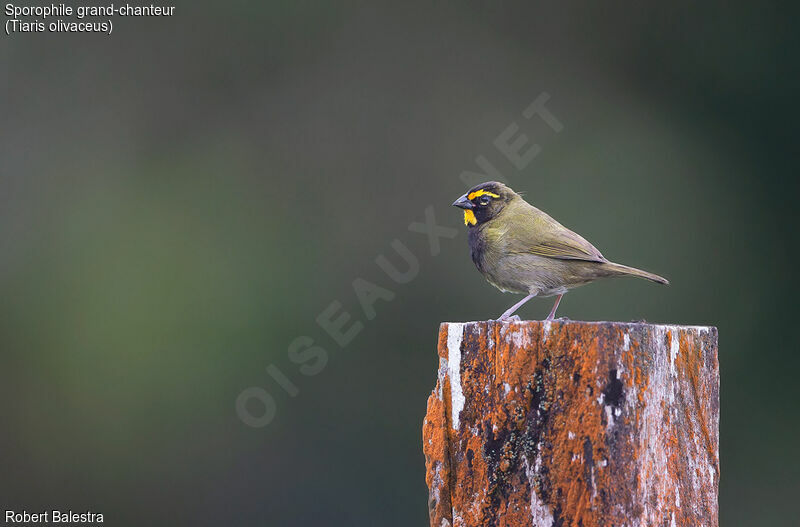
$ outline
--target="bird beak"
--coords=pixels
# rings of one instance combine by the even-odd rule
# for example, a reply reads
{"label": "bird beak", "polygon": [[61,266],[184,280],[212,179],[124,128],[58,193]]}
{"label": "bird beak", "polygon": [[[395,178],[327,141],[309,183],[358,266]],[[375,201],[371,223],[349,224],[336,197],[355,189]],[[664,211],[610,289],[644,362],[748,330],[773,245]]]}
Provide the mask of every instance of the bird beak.
{"label": "bird beak", "polygon": [[467,199],[467,194],[463,194],[459,199],[455,201],[452,205],[466,210],[470,210],[474,208],[473,203]]}

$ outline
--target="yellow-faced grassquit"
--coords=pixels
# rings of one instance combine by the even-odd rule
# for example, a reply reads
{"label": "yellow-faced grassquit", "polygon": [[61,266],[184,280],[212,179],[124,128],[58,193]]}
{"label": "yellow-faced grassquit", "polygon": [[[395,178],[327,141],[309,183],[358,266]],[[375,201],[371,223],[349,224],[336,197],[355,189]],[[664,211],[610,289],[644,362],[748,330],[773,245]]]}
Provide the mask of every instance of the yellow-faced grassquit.
{"label": "yellow-faced grassquit", "polygon": [[562,297],[569,289],[586,284],[600,278],[623,276],[636,276],[662,284],[669,284],[665,278],[645,271],[608,261],[596,248],[581,236],[563,226],[547,214],[531,205],[510,188],[500,182],[487,182],[474,187],[452,204],[464,210],[464,221],[468,228],[468,236],[472,259],[479,270],[490,283],[502,291],[528,295],[500,315],[500,320],[507,319],[526,302],[536,296],[558,296],[547,320],[552,320]]}

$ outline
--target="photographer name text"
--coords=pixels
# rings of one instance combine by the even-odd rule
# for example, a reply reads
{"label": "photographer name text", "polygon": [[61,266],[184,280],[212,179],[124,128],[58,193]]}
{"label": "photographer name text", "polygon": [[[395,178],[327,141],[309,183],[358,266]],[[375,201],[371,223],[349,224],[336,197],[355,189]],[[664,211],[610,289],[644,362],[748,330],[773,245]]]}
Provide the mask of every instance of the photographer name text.
{"label": "photographer name text", "polygon": [[104,522],[103,514],[90,511],[81,512],[53,510],[47,511],[37,512],[5,510],[4,518],[6,524],[31,524],[44,523],[77,524],[100,524]]}

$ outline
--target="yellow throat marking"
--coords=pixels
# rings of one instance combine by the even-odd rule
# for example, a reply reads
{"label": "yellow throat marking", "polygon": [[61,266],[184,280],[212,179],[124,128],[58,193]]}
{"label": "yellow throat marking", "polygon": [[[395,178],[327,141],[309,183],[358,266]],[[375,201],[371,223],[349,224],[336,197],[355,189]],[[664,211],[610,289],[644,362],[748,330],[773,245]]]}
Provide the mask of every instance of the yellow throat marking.
{"label": "yellow throat marking", "polygon": [[475,225],[477,224],[477,220],[475,216],[473,211],[466,209],[468,210],[464,210],[464,224],[467,225]]}
{"label": "yellow throat marking", "polygon": [[494,198],[500,198],[500,196],[494,193],[484,190],[478,190],[471,193],[467,196],[467,199],[471,201],[472,200],[478,197],[485,195],[487,195]]}

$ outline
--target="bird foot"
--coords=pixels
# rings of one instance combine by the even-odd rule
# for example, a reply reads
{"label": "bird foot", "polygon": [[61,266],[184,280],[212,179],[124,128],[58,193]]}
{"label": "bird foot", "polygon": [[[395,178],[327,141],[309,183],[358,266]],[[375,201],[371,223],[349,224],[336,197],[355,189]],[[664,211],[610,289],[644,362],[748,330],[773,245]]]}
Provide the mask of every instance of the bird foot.
{"label": "bird foot", "polygon": [[510,316],[501,316],[501,317],[496,320],[498,321],[513,321],[517,322],[521,321],[521,318],[517,315],[514,315]]}

